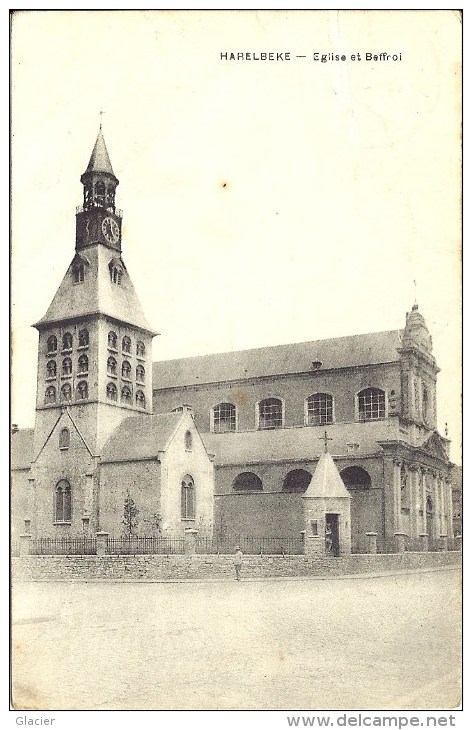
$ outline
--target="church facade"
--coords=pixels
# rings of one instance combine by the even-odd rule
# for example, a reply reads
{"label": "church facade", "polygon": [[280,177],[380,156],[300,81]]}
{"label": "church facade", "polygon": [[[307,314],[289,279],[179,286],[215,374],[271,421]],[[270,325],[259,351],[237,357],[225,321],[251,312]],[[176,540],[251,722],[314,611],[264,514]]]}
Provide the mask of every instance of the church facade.
{"label": "church facade", "polygon": [[84,190],[83,204],[76,211],[76,253],[45,316],[35,326],[39,332],[37,396],[35,429],[17,430],[12,437],[13,470],[12,485],[13,531],[28,530],[39,537],[105,530],[116,535],[122,530],[123,503],[131,496],[141,515],[135,529],[142,534],[180,534],[189,526],[208,536],[296,537],[304,527],[303,500],[322,454],[328,448],[350,496],[350,540],[353,553],[367,550],[367,533],[376,533],[380,551],[393,551],[396,533],[404,533],[409,549],[417,549],[426,534],[432,548],[443,535],[453,536],[453,514],[448,440],[438,433],[436,409],[437,367],[427,326],[416,304],[407,314],[404,328],[392,331],[152,363],[151,344],[155,332],[147,322],[123,260],[121,245],[122,213],[114,206],[117,184],[101,129],[86,170],[81,178]]}

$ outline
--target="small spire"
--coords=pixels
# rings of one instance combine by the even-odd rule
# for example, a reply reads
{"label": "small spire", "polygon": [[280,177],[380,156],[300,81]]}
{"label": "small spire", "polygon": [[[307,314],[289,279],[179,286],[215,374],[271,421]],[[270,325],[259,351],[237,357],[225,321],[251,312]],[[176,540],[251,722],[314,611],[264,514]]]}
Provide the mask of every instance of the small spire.
{"label": "small spire", "polygon": [[100,122],[99,129],[102,130],[102,128],[103,114],[106,113],[102,110],[100,110],[99,114],[100,118]]}
{"label": "small spire", "polygon": [[106,146],[102,131],[102,125],[100,122],[99,132],[85,173],[103,172],[114,176],[115,177]]}

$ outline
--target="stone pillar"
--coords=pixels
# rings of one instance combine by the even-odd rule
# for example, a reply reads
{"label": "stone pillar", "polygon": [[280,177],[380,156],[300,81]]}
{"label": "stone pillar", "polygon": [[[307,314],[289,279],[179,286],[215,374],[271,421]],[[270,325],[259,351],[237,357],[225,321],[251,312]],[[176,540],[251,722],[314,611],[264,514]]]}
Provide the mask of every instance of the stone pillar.
{"label": "stone pillar", "polygon": [[394,533],[398,532],[402,529],[401,512],[401,461],[395,458],[393,469],[393,487],[394,509]]}
{"label": "stone pillar", "polygon": [[366,535],[368,539],[368,553],[371,554],[376,554],[377,552],[377,537],[378,533],[376,532],[367,532]]}
{"label": "stone pillar", "polygon": [[96,532],[96,552],[97,556],[103,556],[107,554],[107,545],[109,533],[107,532]]}
{"label": "stone pillar", "polygon": [[448,547],[448,540],[447,535],[443,534],[441,534],[439,538],[439,546],[441,551],[447,551]]}
{"label": "stone pillar", "polygon": [[416,538],[418,537],[420,530],[419,520],[420,500],[420,481],[419,468],[418,464],[411,464],[410,467],[410,533],[411,537]]}
{"label": "stone pillar", "polygon": [[440,507],[439,495],[438,478],[437,472],[433,471],[433,535],[435,539],[439,538],[441,532]]}
{"label": "stone pillar", "polygon": [[454,536],[453,519],[453,512],[452,489],[452,485],[450,479],[446,478],[445,483],[446,496],[447,512],[447,522],[446,520],[447,528],[447,533],[452,537]]}
{"label": "stone pillar", "polygon": [[24,534],[31,534],[31,521],[29,518],[25,518],[24,521]]}
{"label": "stone pillar", "polygon": [[395,552],[400,553],[404,553],[405,551],[405,544],[406,534],[402,532],[395,532],[394,534],[395,546]]}
{"label": "stone pillar", "polygon": [[420,501],[422,513],[422,518],[419,522],[419,528],[420,536],[427,533],[427,521],[426,498],[426,471],[423,467],[420,470]]}
{"label": "stone pillar", "polygon": [[421,551],[427,552],[429,548],[428,541],[429,543],[429,537],[427,533],[422,533],[419,535],[420,543],[420,547]]}
{"label": "stone pillar", "polygon": [[28,556],[30,553],[31,540],[32,538],[31,534],[23,534],[19,536],[19,551],[20,557]]}
{"label": "stone pillar", "polygon": [[[85,520],[88,520],[88,524],[87,527],[90,526],[91,520],[93,513],[94,482],[94,476],[93,472],[87,472],[85,475],[85,480],[83,508],[83,512],[82,519],[83,526],[85,529]],[[95,520],[93,526],[95,529],[99,528]]]}
{"label": "stone pillar", "polygon": [[191,528],[187,528],[184,532],[184,552],[188,555],[192,555],[196,553],[196,537],[198,533],[198,530]]}
{"label": "stone pillar", "polygon": [[461,551],[462,549],[462,535],[459,534],[455,536],[456,546],[456,550]]}

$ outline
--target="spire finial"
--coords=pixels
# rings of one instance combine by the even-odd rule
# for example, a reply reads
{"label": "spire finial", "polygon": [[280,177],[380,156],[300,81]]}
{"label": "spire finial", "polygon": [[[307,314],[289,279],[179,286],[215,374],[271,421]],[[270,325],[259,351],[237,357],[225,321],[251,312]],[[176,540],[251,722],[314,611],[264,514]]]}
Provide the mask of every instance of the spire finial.
{"label": "spire finial", "polygon": [[417,301],[417,288],[416,281],[414,278],[413,282],[414,286],[414,305],[417,309],[418,306]]}
{"label": "spire finial", "polygon": [[325,449],[325,453],[328,453],[328,441],[333,440],[332,438],[328,437],[326,429],[324,432],[324,436],[320,437],[319,436],[319,440],[324,440]]}
{"label": "spire finial", "polygon": [[106,113],[102,110],[101,109],[99,113],[100,119],[100,124],[99,129],[102,130],[103,114]]}

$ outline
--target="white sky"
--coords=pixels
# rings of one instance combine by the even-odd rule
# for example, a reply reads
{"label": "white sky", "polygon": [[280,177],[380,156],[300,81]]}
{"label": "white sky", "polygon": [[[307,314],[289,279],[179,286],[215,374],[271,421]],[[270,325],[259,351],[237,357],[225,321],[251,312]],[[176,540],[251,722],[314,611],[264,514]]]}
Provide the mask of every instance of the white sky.
{"label": "white sky", "polygon": [[[116,176],[120,179],[116,204],[124,210],[123,256],[150,323],[162,334],[154,343],[154,360],[400,328],[415,298],[413,279],[417,281],[417,300],[433,337],[434,352],[441,370],[438,386],[438,430],[448,421],[454,460],[460,459],[461,222],[460,197],[461,30],[455,11],[410,11],[84,12],[20,12],[13,20],[12,97],[12,178],[13,422],[33,426],[36,382],[37,332],[29,326],[44,314],[74,254],[75,206],[82,203],[81,173],[85,170],[98,130],[100,108],[105,110],[103,130]],[[402,63],[335,62],[322,64],[312,61],[313,51],[341,53],[402,53]],[[309,56],[287,62],[220,61],[220,51],[273,51]]]}

